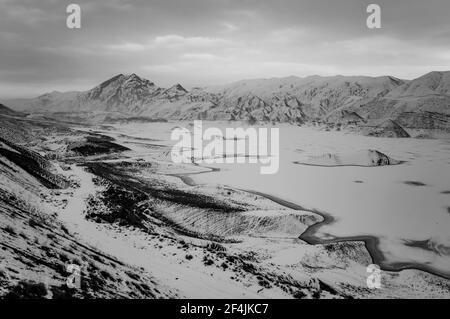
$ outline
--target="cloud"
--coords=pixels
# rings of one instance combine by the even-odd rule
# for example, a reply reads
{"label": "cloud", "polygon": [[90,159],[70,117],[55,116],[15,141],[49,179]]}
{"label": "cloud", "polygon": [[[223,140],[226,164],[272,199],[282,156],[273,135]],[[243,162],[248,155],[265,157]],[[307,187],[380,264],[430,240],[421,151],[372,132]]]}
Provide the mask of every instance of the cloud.
{"label": "cloud", "polygon": [[9,88],[1,94],[22,95],[26,89],[50,91],[65,83],[72,85],[74,90],[84,90],[117,73],[138,73],[165,87],[180,81],[186,86],[220,84],[245,78],[258,77],[346,74],[389,75],[405,78],[412,78],[434,69],[449,69],[450,21],[448,17],[450,0],[431,0],[424,2],[417,0],[377,0],[382,9],[382,30],[369,30],[365,25],[367,0],[281,0],[277,1],[243,0],[79,0],[82,11],[82,29],[69,31],[65,25],[67,2],[56,0],[0,0],[0,82]]}
{"label": "cloud", "polygon": [[181,56],[182,59],[199,60],[206,60],[210,61],[213,60],[217,60],[221,58],[216,55],[207,53],[186,53]]}
{"label": "cloud", "polygon": [[20,22],[27,26],[36,26],[40,21],[45,21],[46,17],[46,13],[43,9],[26,5],[26,4],[18,2],[7,1],[3,1],[1,4],[2,8],[0,17],[5,21],[11,21]]}
{"label": "cloud", "polygon": [[215,47],[230,44],[230,41],[224,39],[211,37],[196,36],[186,37],[175,34],[169,34],[171,35],[158,36],[154,39],[154,43],[157,45],[172,47],[202,47],[200,48]]}
{"label": "cloud", "polygon": [[232,23],[227,22],[223,22],[222,25],[224,28],[226,32],[233,32],[239,30],[239,27]]}
{"label": "cloud", "polygon": [[145,50],[149,48],[149,46],[141,43],[125,42],[121,43],[104,45],[105,49],[114,51],[119,52],[131,53],[136,52],[140,52]]}
{"label": "cloud", "polygon": [[[146,39],[138,42],[124,41],[93,45],[89,50],[85,50],[84,53],[96,52],[97,53],[102,52],[102,54],[112,54],[117,53],[121,54],[126,53],[130,54],[148,51],[158,52],[164,54],[161,50],[180,50],[182,58],[192,58],[190,59],[209,58],[214,57],[214,54],[206,53],[184,53],[181,51],[195,49],[199,50],[216,49],[224,50],[233,46],[233,42],[220,38],[202,37],[198,36],[186,37],[174,34],[157,36],[150,40]],[[82,52],[84,51],[72,46],[66,46],[64,47],[60,47],[59,50],[73,50],[77,52]],[[58,48],[53,49],[58,50]]]}

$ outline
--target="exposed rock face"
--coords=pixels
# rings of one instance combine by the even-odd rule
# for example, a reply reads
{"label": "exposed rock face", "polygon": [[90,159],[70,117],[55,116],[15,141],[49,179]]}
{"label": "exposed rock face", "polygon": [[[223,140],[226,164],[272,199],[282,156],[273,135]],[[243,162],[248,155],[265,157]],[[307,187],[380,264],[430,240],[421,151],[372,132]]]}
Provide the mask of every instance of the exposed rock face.
{"label": "exposed rock face", "polygon": [[[248,110],[259,120],[279,122],[294,122],[301,123],[309,119],[326,117],[331,112],[350,103],[366,98],[372,98],[383,96],[401,83],[388,77],[371,78],[367,77],[346,77],[342,76],[326,77],[313,76],[304,78],[292,77],[276,79],[240,81],[226,86],[209,88],[205,90],[220,96],[219,104],[226,113],[231,113],[236,109],[243,109]],[[239,115],[246,115],[241,112]]]}
{"label": "exposed rock face", "polygon": [[360,77],[344,76],[326,77],[314,76],[303,78],[294,77],[240,81],[228,85],[195,89],[188,91],[178,83],[168,89],[159,88],[152,82],[135,75],[118,75],[86,92],[52,92],[30,100],[14,100],[9,104],[19,109],[25,109],[35,112],[84,112],[96,114],[85,117],[100,120],[99,112],[117,113],[118,117],[140,117],[185,120],[199,119],[214,120],[242,120],[277,123],[282,122],[300,124],[312,121],[326,121],[334,123],[376,126],[388,119],[394,120],[396,124],[387,124],[382,128],[397,132],[393,135],[407,136],[398,128],[397,124],[410,128],[440,129],[450,130],[450,72],[432,72],[412,81],[406,81],[387,76],[383,77]]}
{"label": "exposed rock face", "polygon": [[410,137],[410,136],[399,124],[392,120],[386,120],[379,125],[374,127],[370,127],[368,135],[382,137],[406,138]]}
{"label": "exposed rock face", "polygon": [[438,129],[450,131],[450,95],[449,91],[450,83],[450,72],[446,72],[432,72],[412,81],[406,82],[394,89],[384,96],[372,99],[362,100],[350,105],[346,106],[345,109],[356,112],[363,117],[371,121],[377,121],[381,120],[392,119],[397,123],[407,128],[424,129]]}
{"label": "exposed rock face", "polygon": [[160,98],[165,99],[167,99],[172,102],[173,101],[177,100],[186,95],[188,92],[186,89],[179,84],[177,84],[162,92]]}
{"label": "exposed rock face", "polygon": [[386,97],[395,97],[414,96],[418,97],[433,94],[450,95],[450,72],[438,72],[434,71],[426,74],[395,89],[390,92]]}
{"label": "exposed rock face", "polygon": [[330,117],[327,118],[328,121],[344,124],[360,124],[368,122],[356,112],[345,110],[341,110],[343,111],[333,113]]}
{"label": "exposed rock face", "polygon": [[435,112],[404,112],[400,113],[396,120],[400,124],[405,127],[413,128],[430,129],[446,129],[450,127],[450,114],[446,114]]}
{"label": "exposed rock face", "polygon": [[305,165],[320,166],[334,167],[335,166],[357,166],[372,167],[377,166],[396,165],[401,163],[401,162],[390,157],[389,156],[378,151],[369,149],[369,150],[356,151],[356,152],[340,154],[330,154],[330,153],[312,156],[307,157],[309,158],[298,160],[295,164]]}
{"label": "exposed rock face", "polygon": [[370,160],[370,163],[374,166],[375,166],[396,165],[400,163],[400,161],[394,159],[376,150],[368,150],[367,154]]}
{"label": "exposed rock face", "polygon": [[150,102],[151,98],[160,92],[161,89],[157,88],[151,81],[141,78],[134,74],[127,76],[120,74],[107,81],[104,82],[90,91],[80,95],[80,106],[84,108],[84,106],[89,107],[89,104],[97,105],[97,109],[108,111],[116,111],[133,114],[139,110],[144,105]]}

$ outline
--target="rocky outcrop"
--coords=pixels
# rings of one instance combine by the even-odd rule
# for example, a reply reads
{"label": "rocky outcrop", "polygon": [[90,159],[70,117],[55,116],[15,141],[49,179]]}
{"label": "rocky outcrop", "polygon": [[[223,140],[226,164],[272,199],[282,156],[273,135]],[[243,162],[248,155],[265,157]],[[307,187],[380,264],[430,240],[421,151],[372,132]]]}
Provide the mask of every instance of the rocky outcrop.
{"label": "rocky outcrop", "polygon": [[358,166],[371,167],[392,165],[396,165],[401,163],[400,161],[396,160],[381,152],[376,150],[368,150],[356,151],[356,152],[340,154],[331,154],[331,153],[309,156],[306,158],[299,159],[298,161],[294,162],[295,164],[317,166],[335,167],[340,166]]}
{"label": "rocky outcrop", "polygon": [[446,114],[435,112],[401,112],[396,119],[398,123],[405,127],[411,128],[428,129],[450,129],[450,114]]}
{"label": "rocky outcrop", "polygon": [[381,137],[407,138],[411,136],[395,121],[389,119],[376,126],[369,127],[367,135]]}

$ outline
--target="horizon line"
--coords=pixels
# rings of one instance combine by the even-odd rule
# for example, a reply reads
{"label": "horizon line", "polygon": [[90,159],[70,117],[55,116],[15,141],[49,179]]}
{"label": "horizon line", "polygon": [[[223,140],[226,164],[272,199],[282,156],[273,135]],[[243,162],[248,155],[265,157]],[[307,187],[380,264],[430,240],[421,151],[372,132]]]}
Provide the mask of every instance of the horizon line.
{"label": "horizon line", "polygon": [[[305,79],[315,77],[324,78],[347,77],[349,78],[356,77],[372,78],[373,79],[387,77],[393,78],[398,80],[410,82],[429,74],[434,73],[441,73],[450,72],[450,70],[432,70],[412,79],[400,78],[395,76],[389,75],[379,75],[375,76],[369,75],[344,75],[340,74],[330,75],[325,75],[313,74],[304,76],[292,75],[276,77],[276,76],[271,77],[257,78],[244,78],[240,80],[233,81],[220,84],[209,85],[199,86],[198,85],[189,87],[187,90],[188,92],[194,89],[204,89],[208,87],[217,87],[230,85],[241,82],[246,81],[271,80],[291,78]],[[30,99],[37,98],[46,94],[57,93],[80,93],[88,91],[93,89],[101,84],[121,75],[129,77],[133,75],[137,76],[141,79],[147,80],[158,86],[154,81],[147,78],[139,75],[135,72],[129,73],[117,73],[111,76],[97,84],[86,89],[82,90],[66,90],[68,91],[53,90],[49,89],[44,92],[33,97],[0,97],[1,100]],[[174,82],[176,83],[168,87],[159,87],[163,89],[168,89],[176,85],[180,85],[184,88],[188,87],[184,85],[179,82]]]}

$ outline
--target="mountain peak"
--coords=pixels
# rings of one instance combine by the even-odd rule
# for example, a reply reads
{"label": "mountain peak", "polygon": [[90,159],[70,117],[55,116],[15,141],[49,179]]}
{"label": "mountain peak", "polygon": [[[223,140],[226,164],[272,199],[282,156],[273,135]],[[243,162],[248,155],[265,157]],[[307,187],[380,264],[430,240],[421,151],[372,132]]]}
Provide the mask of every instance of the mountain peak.
{"label": "mountain peak", "polygon": [[147,79],[142,78],[136,74],[135,73],[131,73],[133,74],[125,75],[124,76],[127,80],[131,79],[132,80],[137,80],[142,81]]}
{"label": "mountain peak", "polygon": [[89,103],[100,103],[102,107],[102,110],[108,111],[113,110],[119,110],[123,112],[129,112],[135,109],[137,104],[139,105],[147,103],[158,89],[154,83],[133,73],[129,75],[119,74],[104,82],[84,94],[85,101],[92,101]]}
{"label": "mountain peak", "polygon": [[94,88],[94,90],[98,88],[101,89],[102,89],[118,82],[120,82],[124,79],[124,75],[123,74],[119,74],[115,76],[101,83],[101,84]]}
{"label": "mountain peak", "polygon": [[150,88],[150,87],[154,86],[154,83],[146,79],[140,77],[134,73],[129,75],[119,74],[103,82],[96,87],[91,90],[94,91],[102,91],[106,89],[115,89],[126,86],[127,88],[140,87],[145,86]]}
{"label": "mountain peak", "polygon": [[188,91],[180,84],[178,83],[174,85],[168,90],[174,90],[181,91],[187,93]]}
{"label": "mountain peak", "polygon": [[389,93],[389,96],[401,97],[410,96],[423,96],[436,94],[445,95],[450,95],[450,71],[432,71],[416,79],[409,81],[395,90]]}
{"label": "mountain peak", "polygon": [[126,75],[124,78],[124,83],[129,84],[140,86],[144,85],[149,87],[154,86],[154,83],[144,78],[140,77],[134,73],[130,74],[132,75]]}
{"label": "mountain peak", "polygon": [[161,97],[166,98],[172,101],[172,100],[176,100],[188,93],[188,92],[182,85],[178,83],[167,89],[162,93]]}

